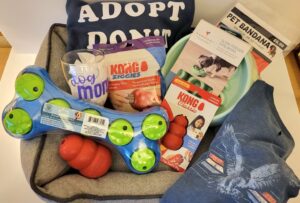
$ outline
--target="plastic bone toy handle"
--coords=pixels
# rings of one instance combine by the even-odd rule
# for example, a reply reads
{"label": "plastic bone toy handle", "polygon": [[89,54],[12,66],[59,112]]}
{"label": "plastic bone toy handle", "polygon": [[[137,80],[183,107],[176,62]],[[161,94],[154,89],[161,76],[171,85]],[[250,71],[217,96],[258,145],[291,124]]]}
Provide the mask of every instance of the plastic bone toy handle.
{"label": "plastic bone toy handle", "polygon": [[24,69],[17,78],[15,84],[15,88],[17,96],[11,103],[7,105],[3,112],[2,117],[4,127],[8,134],[14,137],[27,140],[45,134],[45,133],[57,130],[57,128],[52,126],[43,124],[41,121],[43,108],[46,103],[86,113],[101,115],[109,120],[109,124],[107,132],[104,137],[95,137],[109,144],[116,148],[122,156],[128,168],[133,172],[139,174],[147,173],[153,170],[160,160],[160,152],[158,140],[164,136],[167,131],[169,123],[167,114],[163,108],[159,107],[154,107],[145,111],[137,113],[126,113],[112,110],[77,99],[59,89],[52,81],[45,69],[38,67],[32,66]]}

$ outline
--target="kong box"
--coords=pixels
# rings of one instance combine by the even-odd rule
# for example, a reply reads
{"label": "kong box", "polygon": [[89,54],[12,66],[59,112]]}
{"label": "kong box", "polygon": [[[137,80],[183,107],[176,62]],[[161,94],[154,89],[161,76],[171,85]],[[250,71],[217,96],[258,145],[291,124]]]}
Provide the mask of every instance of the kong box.
{"label": "kong box", "polygon": [[[183,141],[181,146],[179,149],[175,150],[168,149],[164,144],[161,144],[161,162],[165,163],[180,172],[185,171],[189,164],[202,139],[210,124],[217,110],[221,104],[221,99],[199,87],[178,77],[175,77],[162,103],[162,105],[167,111],[171,123],[170,127],[171,128],[175,117],[179,115],[183,115],[189,120],[185,130],[186,134],[182,137]],[[169,129],[169,133],[173,130]],[[165,137],[169,134],[167,133]]]}

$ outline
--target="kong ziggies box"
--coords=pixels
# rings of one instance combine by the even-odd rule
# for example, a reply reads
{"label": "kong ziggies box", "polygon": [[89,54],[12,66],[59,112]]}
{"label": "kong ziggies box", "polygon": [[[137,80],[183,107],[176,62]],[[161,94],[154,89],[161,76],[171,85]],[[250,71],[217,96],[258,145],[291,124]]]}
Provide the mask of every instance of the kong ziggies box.
{"label": "kong ziggies box", "polygon": [[[191,160],[211,122],[217,110],[221,104],[221,99],[218,97],[193,84],[186,81],[178,77],[175,77],[171,84],[167,93],[162,103],[162,107],[166,109],[171,122],[169,130],[163,139],[161,146],[161,162],[165,163],[180,172],[184,172],[188,166]],[[185,116],[188,122],[185,128],[185,132],[183,137],[176,137],[175,133],[181,130],[175,125],[173,125],[175,118],[180,115]],[[168,142],[182,142],[180,147],[176,150],[168,149],[164,144],[165,139],[168,139],[168,136],[173,139],[169,139]]]}

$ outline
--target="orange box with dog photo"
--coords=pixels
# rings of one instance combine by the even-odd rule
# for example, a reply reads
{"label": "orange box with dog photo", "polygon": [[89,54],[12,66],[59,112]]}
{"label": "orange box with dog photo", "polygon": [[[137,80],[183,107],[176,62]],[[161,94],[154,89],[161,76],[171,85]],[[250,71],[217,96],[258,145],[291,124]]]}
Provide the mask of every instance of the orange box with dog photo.
{"label": "orange box with dog photo", "polygon": [[218,97],[192,84],[177,77],[175,77],[162,103],[162,107],[166,109],[171,122],[170,121],[170,126],[168,131],[162,140],[161,149],[161,161],[180,172],[185,171],[205,134],[217,110],[221,103],[221,99]]}

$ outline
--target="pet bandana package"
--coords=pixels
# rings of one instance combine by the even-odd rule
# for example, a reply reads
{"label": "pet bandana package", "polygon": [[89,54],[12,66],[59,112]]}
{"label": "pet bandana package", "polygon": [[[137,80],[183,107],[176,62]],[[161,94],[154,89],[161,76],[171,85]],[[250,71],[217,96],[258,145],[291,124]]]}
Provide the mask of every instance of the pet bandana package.
{"label": "pet bandana package", "polygon": [[201,21],[195,29],[176,62],[166,78],[167,83],[171,81],[174,77],[176,75],[185,80],[191,75],[194,83],[197,80],[209,86],[210,92],[218,97],[228,81],[235,72],[240,63],[251,48],[249,44],[214,26],[201,19]]}
{"label": "pet bandana package", "polygon": [[231,9],[229,13],[226,14],[224,18],[220,21],[219,26],[228,28],[239,33],[243,40],[247,42],[254,47],[252,54],[256,61],[257,67],[259,72],[262,72],[272,61],[277,54],[277,53],[281,53],[286,50],[289,45],[290,45],[290,41],[283,36],[277,31],[274,30],[271,26],[267,25],[264,21],[260,19],[254,14],[244,7],[242,4],[238,3],[235,7]]}
{"label": "pet bandana package", "polygon": [[149,37],[131,40],[121,43],[112,45],[100,44],[95,45],[94,48],[106,52],[104,64],[108,70],[109,76],[109,98],[114,108],[121,111],[130,112],[142,111],[142,110],[153,106],[157,106],[161,104],[161,98],[163,95],[163,79],[160,70],[164,63],[166,55],[163,37]]}
{"label": "pet bandana package", "polygon": [[[192,158],[211,122],[217,110],[221,103],[221,99],[218,97],[200,88],[177,77],[175,78],[170,86],[166,95],[162,103],[162,107],[166,109],[171,122],[169,130],[162,141],[161,150],[161,162],[165,163],[180,172],[185,171],[189,164]],[[179,117],[186,117],[185,121],[179,121]],[[169,149],[178,144],[180,146],[175,149]]]}
{"label": "pet bandana package", "polygon": [[95,0],[68,0],[66,6],[68,17],[67,25],[68,35],[68,39],[67,50],[84,49],[92,49],[94,44],[113,44],[142,37],[155,36],[163,36],[165,39],[166,47],[171,47],[177,41],[184,36],[190,33],[194,15],[194,1],[186,0],[175,1],[163,0],[145,0],[141,1],[129,0],[124,1],[116,0],[105,1]]}

